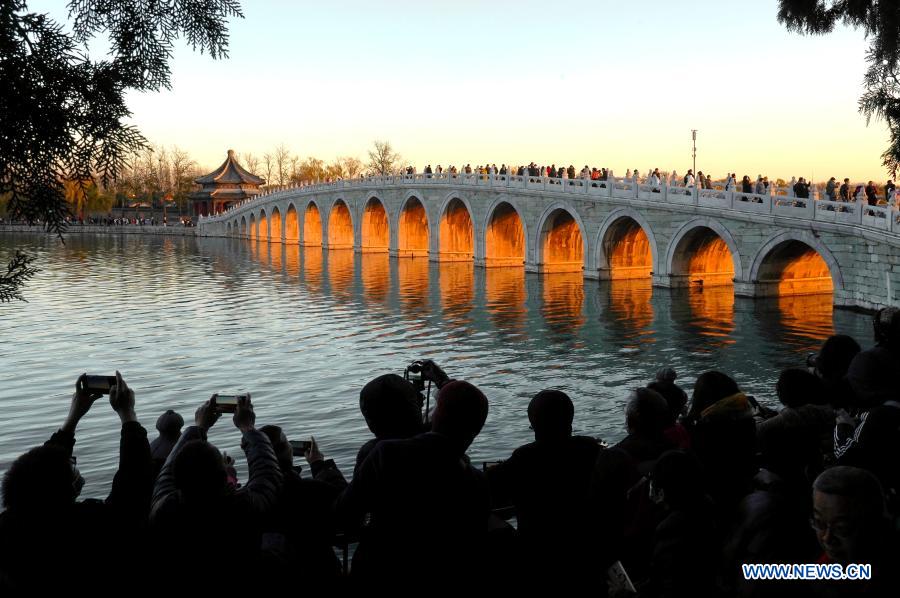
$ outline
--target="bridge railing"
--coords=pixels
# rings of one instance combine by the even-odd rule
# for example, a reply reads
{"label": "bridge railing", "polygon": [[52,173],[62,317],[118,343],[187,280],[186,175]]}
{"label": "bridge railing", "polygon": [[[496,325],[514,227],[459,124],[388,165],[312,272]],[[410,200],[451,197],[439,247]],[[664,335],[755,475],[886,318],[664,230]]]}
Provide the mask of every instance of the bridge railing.
{"label": "bridge railing", "polygon": [[562,179],[539,176],[509,174],[445,173],[437,174],[391,175],[375,177],[363,177],[304,186],[293,186],[266,192],[245,201],[216,216],[201,217],[202,222],[229,220],[234,215],[256,204],[304,193],[312,193],[344,189],[403,186],[442,185],[513,188],[529,191],[543,191],[604,198],[635,199],[663,204],[686,205],[714,208],[736,212],[780,216],[809,220],[857,225],[900,234],[900,214],[894,206],[870,206],[863,200],[844,202],[810,198],[798,198],[782,194],[786,189],[773,189],[769,194],[744,193],[738,190],[726,191],[722,188],[704,189],[674,185],[641,183],[629,178],[610,176],[604,180],[585,178]]}

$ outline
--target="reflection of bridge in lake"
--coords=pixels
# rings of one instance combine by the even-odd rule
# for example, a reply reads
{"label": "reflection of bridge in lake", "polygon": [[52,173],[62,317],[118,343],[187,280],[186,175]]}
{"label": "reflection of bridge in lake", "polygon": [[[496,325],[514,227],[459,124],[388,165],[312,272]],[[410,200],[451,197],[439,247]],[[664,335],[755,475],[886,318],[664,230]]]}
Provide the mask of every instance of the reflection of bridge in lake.
{"label": "reflection of bridge in lake", "polygon": [[419,176],[353,180],[285,190],[260,196],[225,213],[199,221],[201,235],[240,237],[261,242],[390,255],[405,258],[427,257],[433,261],[471,263],[489,268],[513,266],[531,271],[617,280],[644,279],[665,287],[733,285],[735,295],[757,297],[832,293],[835,305],[873,307],[892,304],[899,289],[895,272],[900,273],[900,222],[892,208],[721,191],[637,185],[621,178],[604,181],[485,175]]}

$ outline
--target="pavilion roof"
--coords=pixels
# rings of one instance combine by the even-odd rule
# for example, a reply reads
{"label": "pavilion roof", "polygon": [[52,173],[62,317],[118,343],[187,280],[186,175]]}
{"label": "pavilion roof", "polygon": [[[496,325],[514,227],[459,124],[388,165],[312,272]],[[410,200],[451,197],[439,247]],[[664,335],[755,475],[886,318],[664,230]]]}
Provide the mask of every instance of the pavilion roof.
{"label": "pavilion roof", "polygon": [[233,150],[228,150],[227,158],[223,164],[212,172],[204,176],[195,179],[195,183],[202,185],[217,184],[244,184],[261,185],[265,184],[265,180],[249,172],[240,165],[235,158]]}

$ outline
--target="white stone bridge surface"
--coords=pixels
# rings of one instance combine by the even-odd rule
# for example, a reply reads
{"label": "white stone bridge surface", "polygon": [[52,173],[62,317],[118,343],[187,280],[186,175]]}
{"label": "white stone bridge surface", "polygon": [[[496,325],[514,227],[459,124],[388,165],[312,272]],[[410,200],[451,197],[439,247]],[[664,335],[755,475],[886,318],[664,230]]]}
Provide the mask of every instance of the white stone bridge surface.
{"label": "white stone bridge surface", "polygon": [[426,257],[435,261],[470,261],[485,267],[522,267],[533,272],[582,272],[586,279],[652,278],[654,285],[664,287],[733,284],[736,295],[757,297],[831,292],[835,305],[872,309],[895,304],[900,290],[900,214],[893,207],[716,190],[637,184],[629,180],[550,179],[542,177],[445,173],[441,175],[411,175],[364,178],[286,189],[261,195],[218,215],[200,219],[200,236],[239,237],[253,241],[368,252],[385,252],[398,257]]}

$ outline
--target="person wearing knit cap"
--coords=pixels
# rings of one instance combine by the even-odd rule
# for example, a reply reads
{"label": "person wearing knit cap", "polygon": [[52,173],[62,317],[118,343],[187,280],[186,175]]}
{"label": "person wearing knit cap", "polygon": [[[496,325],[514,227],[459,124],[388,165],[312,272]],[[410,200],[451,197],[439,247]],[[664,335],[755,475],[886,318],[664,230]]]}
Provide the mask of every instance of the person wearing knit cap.
{"label": "person wearing knit cap", "polygon": [[484,425],[488,410],[488,400],[478,388],[467,382],[455,380],[445,383],[439,391],[432,421],[432,430],[407,439],[383,440],[376,445],[362,463],[353,479],[336,502],[336,514],[347,531],[359,530],[367,517],[369,522],[363,531],[351,568],[351,580],[361,588],[373,586],[411,592],[427,580],[462,580],[467,572],[478,571],[484,566],[490,503],[487,484],[483,474],[470,465],[465,453]]}

